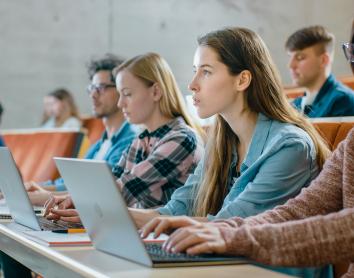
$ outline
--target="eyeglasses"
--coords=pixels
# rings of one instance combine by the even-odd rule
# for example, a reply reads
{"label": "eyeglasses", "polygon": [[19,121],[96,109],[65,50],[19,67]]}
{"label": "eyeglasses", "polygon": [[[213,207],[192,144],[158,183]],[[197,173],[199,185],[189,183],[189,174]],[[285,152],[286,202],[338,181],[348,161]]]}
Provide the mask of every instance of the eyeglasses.
{"label": "eyeglasses", "polygon": [[345,43],[343,44],[342,45],[342,49],[343,47],[344,54],[347,60],[352,63],[354,62],[354,43]]}
{"label": "eyeglasses", "polygon": [[100,94],[106,93],[105,92],[107,88],[111,88],[115,87],[115,84],[89,84],[87,88],[87,92],[89,95],[93,92],[96,92]]}

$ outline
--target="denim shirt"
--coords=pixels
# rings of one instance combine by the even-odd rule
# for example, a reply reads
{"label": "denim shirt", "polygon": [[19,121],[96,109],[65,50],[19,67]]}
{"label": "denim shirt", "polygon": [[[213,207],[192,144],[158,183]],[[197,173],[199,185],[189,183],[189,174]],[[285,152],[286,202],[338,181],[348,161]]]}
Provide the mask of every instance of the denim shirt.
{"label": "denim shirt", "polygon": [[[308,185],[311,180],[317,176],[319,169],[316,160],[316,151],[312,140],[306,132],[299,128],[291,124],[283,123],[269,119],[262,114],[259,114],[252,140],[245,158],[240,167],[240,176],[236,179],[228,178],[231,185],[223,185],[230,187],[228,194],[225,198],[221,210],[215,215],[208,215],[208,220],[219,219],[223,219],[235,216],[244,217],[251,216],[272,208],[277,205],[285,203],[287,199],[294,197],[300,192],[301,188]],[[170,201],[163,207],[157,209],[160,214],[167,215],[188,215],[192,216],[192,210],[196,189],[200,184],[203,173],[203,159],[198,165],[193,175],[190,175],[184,186],[176,190],[172,196]],[[230,167],[236,167],[237,159],[237,153],[235,152]]]}
{"label": "denim shirt", "polygon": [[[117,164],[123,153],[128,147],[136,136],[136,133],[134,129],[129,123],[125,121],[122,125],[111,138],[112,144],[111,146],[105,155],[103,159],[113,168],[114,165]],[[105,131],[100,139],[90,147],[86,154],[85,159],[94,159],[96,154],[99,150],[104,141],[108,138],[107,132]],[[66,189],[63,178],[59,178],[54,181],[47,181],[42,185],[54,185],[57,191],[65,191]]]}

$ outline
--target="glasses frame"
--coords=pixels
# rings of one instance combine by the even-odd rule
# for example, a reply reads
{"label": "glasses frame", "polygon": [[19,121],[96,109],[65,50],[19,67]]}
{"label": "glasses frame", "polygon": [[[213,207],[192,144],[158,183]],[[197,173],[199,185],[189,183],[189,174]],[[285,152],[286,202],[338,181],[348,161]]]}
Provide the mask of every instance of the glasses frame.
{"label": "glasses frame", "polygon": [[105,93],[108,88],[114,88],[117,86],[114,84],[107,84],[101,83],[103,84],[89,84],[86,89],[87,93],[89,94],[97,92],[99,94],[101,94]]}
{"label": "glasses frame", "polygon": [[343,43],[342,46],[343,51],[346,58],[349,62],[354,63],[354,43],[349,43],[349,42],[347,43]]}

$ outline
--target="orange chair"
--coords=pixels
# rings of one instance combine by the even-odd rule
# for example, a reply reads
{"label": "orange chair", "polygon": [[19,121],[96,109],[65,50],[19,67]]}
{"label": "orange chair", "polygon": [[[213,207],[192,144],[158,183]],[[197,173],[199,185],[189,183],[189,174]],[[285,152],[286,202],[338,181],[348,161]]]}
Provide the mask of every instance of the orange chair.
{"label": "orange chair", "polygon": [[340,81],[347,86],[354,90],[354,76],[350,75],[352,76],[343,76],[338,78],[339,82]]}
{"label": "orange chair", "polygon": [[292,100],[296,98],[304,96],[305,92],[305,89],[301,87],[291,86],[284,86],[284,92],[289,100]]}
{"label": "orange chair", "polygon": [[[319,132],[327,142],[329,146],[332,151],[335,150],[340,142],[345,139],[348,133],[354,126],[354,122],[348,122],[342,121],[340,120],[345,119],[345,117],[341,117],[343,118],[338,118],[337,122],[333,121],[327,122],[319,121],[321,122],[316,122],[316,119],[312,119],[313,123],[313,124],[317,129]],[[326,118],[329,119],[336,119],[334,118]]]}
{"label": "orange chair", "polygon": [[326,141],[331,150],[335,149],[334,148],[334,145],[338,130],[339,130],[341,123],[335,122],[315,122],[314,125],[319,132],[320,134]]}
{"label": "orange chair", "polygon": [[76,157],[83,137],[83,132],[79,131],[37,131],[7,131],[3,132],[4,141],[11,151],[21,173],[24,181],[29,181],[31,180],[39,182],[51,179],[52,180],[58,177],[59,175],[54,162],[52,158],[56,156],[63,157]]}
{"label": "orange chair", "polygon": [[85,117],[87,118],[82,118],[82,126],[87,130],[87,134],[90,144],[96,143],[95,142],[99,139],[100,139],[103,132],[105,128],[103,124],[101,119],[96,118],[92,117]]}

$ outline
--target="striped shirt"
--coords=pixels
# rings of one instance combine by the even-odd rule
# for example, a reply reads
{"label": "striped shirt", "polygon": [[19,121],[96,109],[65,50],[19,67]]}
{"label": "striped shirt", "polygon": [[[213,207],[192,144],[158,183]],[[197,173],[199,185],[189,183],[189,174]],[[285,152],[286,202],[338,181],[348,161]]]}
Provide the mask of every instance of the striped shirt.
{"label": "striped shirt", "polygon": [[113,173],[117,178],[117,184],[122,191],[124,197],[129,207],[142,208],[150,208],[164,205],[169,201],[172,194],[175,190],[183,185],[188,177],[194,170],[201,157],[203,149],[195,133],[185,122],[181,116],[151,132],[145,130],[136,138],[125,152],[118,163],[113,169]]}

